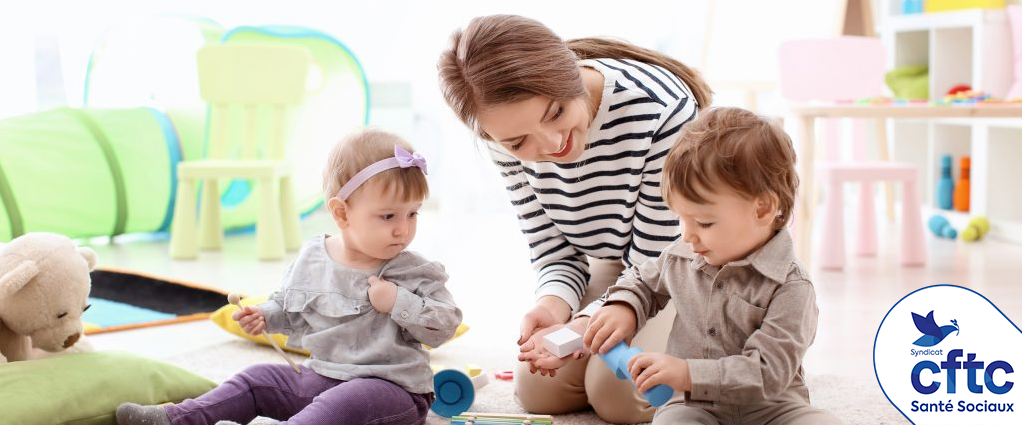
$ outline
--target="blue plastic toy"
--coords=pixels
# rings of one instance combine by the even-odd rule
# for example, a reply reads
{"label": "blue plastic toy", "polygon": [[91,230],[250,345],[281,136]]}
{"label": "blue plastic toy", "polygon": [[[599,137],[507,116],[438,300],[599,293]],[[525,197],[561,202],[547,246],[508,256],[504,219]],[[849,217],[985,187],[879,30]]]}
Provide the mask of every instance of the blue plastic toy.
{"label": "blue plastic toy", "polygon": [[945,217],[938,215],[933,215],[928,221],[928,227],[936,236],[951,239],[955,239],[957,236],[957,232]]}
{"label": "blue plastic toy", "polygon": [[952,210],[953,204],[954,183],[952,177],[952,157],[949,155],[944,155],[941,160],[941,176],[937,185],[936,196],[939,208],[946,210]]}
{"label": "blue plastic toy", "polygon": [[474,401],[474,393],[488,382],[487,375],[484,373],[472,378],[462,371],[454,369],[444,369],[434,375],[434,382],[435,400],[430,409],[438,415],[449,418],[460,415],[468,410]]}
{"label": "blue plastic toy", "polygon": [[[600,356],[608,366],[614,371],[617,378],[632,381],[632,378],[628,370],[628,364],[631,358],[643,351],[638,348],[629,347],[626,343],[622,342],[614,347],[605,354],[601,354]],[[666,385],[660,384],[647,391],[642,394],[645,399],[654,407],[658,407],[664,404],[672,398],[674,393],[672,388]]]}
{"label": "blue plastic toy", "polygon": [[902,5],[902,14],[910,14],[923,13],[924,10],[923,5],[923,0],[903,0]]}

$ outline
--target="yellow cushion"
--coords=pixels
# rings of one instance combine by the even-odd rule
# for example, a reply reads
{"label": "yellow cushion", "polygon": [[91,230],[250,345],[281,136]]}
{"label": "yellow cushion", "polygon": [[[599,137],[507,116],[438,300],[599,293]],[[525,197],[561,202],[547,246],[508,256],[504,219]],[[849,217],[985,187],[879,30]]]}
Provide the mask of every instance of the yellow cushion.
{"label": "yellow cushion", "polygon": [[[253,336],[245,332],[237,321],[233,320],[232,314],[240,309],[232,304],[226,304],[211,315],[210,320],[226,331],[230,333],[251,341],[266,345],[269,345],[264,336]],[[280,347],[286,350],[308,356],[309,351],[291,348],[286,346],[287,336],[280,334],[272,334],[271,336]],[[261,296],[257,297],[248,297],[244,298],[240,301],[243,306],[256,305],[267,301],[267,296]],[[470,328],[462,322],[458,327],[452,340],[463,334]],[[423,346],[427,349],[433,349],[425,344]]]}

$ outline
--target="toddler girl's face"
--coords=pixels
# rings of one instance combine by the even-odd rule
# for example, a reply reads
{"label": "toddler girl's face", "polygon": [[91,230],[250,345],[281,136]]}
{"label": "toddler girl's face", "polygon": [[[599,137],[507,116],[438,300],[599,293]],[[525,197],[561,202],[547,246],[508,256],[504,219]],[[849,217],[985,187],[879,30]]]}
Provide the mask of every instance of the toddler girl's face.
{"label": "toddler girl's face", "polygon": [[676,193],[671,195],[670,208],[678,215],[683,226],[683,241],[689,244],[694,252],[704,257],[709,264],[719,266],[744,258],[765,243],[773,233],[772,221],[777,209],[757,199],[747,199],[732,190],[728,189],[713,193],[702,194],[707,202],[702,204],[691,201]]}
{"label": "toddler girl's face", "polygon": [[410,244],[416,235],[418,213],[423,200],[406,201],[401,199],[392,191],[385,191],[371,183],[364,186],[354,198],[348,210],[348,226],[344,231],[358,250],[374,258],[383,259],[393,258]]}

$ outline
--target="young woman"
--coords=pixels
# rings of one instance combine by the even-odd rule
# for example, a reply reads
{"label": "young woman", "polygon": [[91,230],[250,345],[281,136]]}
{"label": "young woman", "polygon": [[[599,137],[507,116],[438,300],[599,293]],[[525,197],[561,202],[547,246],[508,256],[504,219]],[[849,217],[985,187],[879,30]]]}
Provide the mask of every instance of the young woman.
{"label": "young woman", "polygon": [[[619,41],[591,38],[564,41],[541,23],[521,16],[496,15],[474,18],[464,29],[455,32],[438,65],[444,97],[458,117],[488,143],[529,243],[538,280],[537,303],[522,319],[519,343],[523,352],[530,351],[542,336],[564,325],[575,314],[589,314],[602,303],[601,296],[617,279],[623,269],[657,257],[663,248],[678,237],[679,225],[666,206],[659,189],[662,161],[683,126],[712,101],[710,89],[695,70],[658,52]],[[540,369],[528,362],[520,363],[516,375],[516,396],[523,407],[531,412],[553,414],[575,411],[591,405],[605,421],[623,423],[650,421],[654,410],[624,381],[617,380],[601,360],[575,354],[576,359],[557,371]],[[675,311],[668,309],[638,334],[632,344],[647,350],[663,351]]]}

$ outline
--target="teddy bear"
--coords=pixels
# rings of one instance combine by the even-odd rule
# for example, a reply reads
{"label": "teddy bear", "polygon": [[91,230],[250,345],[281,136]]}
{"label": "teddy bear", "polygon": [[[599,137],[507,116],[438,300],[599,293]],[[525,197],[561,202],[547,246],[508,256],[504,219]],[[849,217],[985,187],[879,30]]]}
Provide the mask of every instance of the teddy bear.
{"label": "teddy bear", "polygon": [[38,232],[23,235],[0,247],[0,363],[38,358],[43,351],[52,353],[64,351],[74,346],[74,351],[87,351],[87,345],[82,340],[83,330],[81,316],[88,307],[88,297],[91,287],[90,271],[95,267],[97,260],[95,252],[87,247],[79,247],[68,237],[52,233]]}

